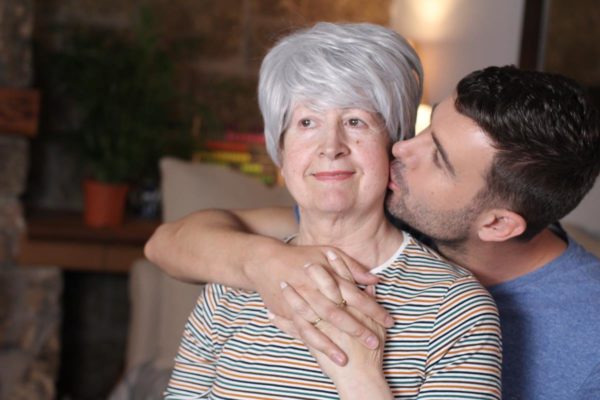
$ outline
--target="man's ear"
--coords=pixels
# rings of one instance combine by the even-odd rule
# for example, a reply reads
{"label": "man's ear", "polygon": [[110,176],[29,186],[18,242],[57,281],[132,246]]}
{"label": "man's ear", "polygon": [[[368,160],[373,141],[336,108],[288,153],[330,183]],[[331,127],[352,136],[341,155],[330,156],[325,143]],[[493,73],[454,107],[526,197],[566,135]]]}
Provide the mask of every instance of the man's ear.
{"label": "man's ear", "polygon": [[521,235],[527,227],[527,223],[523,217],[515,212],[504,209],[493,209],[485,212],[479,217],[478,232],[479,240],[490,242],[502,242]]}

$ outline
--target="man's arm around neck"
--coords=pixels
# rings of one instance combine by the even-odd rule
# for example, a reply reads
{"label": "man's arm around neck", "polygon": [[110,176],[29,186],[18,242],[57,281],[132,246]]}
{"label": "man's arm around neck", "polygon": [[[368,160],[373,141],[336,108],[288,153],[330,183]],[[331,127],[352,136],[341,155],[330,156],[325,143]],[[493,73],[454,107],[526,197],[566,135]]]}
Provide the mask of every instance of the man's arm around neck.
{"label": "man's arm around neck", "polygon": [[147,243],[144,250],[146,258],[159,266],[168,274],[178,279],[190,282],[213,282],[243,289],[257,289],[249,278],[248,271],[254,267],[261,267],[276,250],[284,245],[280,239],[295,232],[297,227],[292,208],[265,208],[248,210],[207,210],[196,212],[176,221],[162,224],[155,232]]}

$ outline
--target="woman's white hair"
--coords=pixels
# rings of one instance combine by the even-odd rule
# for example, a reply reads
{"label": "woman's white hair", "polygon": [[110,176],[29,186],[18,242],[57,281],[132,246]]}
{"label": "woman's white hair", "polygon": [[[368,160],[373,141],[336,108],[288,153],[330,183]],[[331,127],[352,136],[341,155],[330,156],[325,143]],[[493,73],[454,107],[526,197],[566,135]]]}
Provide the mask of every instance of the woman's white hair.
{"label": "woman's white hair", "polygon": [[287,128],[295,104],[302,102],[325,108],[359,108],[378,113],[384,120],[391,139],[395,141],[413,136],[417,109],[422,93],[423,69],[417,54],[407,41],[391,29],[369,23],[348,24],[318,23],[312,28],[301,30],[283,38],[268,52],[261,65],[258,91],[259,105],[263,116],[267,149],[275,164],[280,165],[280,152],[281,136]]}

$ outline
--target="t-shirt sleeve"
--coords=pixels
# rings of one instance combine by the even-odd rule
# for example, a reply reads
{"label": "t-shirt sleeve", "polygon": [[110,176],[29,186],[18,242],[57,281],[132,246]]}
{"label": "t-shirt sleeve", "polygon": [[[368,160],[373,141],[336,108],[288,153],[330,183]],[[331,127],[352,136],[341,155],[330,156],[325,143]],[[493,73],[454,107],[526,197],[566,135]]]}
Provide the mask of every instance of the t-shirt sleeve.
{"label": "t-shirt sleeve", "polygon": [[208,284],[199,298],[186,323],[178,352],[175,359],[175,365],[165,393],[165,399],[198,399],[207,398],[211,391],[216,372],[215,365],[218,350],[217,335],[214,331],[212,318],[221,293],[216,285]]}
{"label": "t-shirt sleeve", "polygon": [[502,356],[500,324],[496,305],[490,295],[474,277],[465,277],[456,280],[449,288],[438,311],[429,343],[429,352],[425,378],[418,399],[459,398],[501,399],[501,368]]}

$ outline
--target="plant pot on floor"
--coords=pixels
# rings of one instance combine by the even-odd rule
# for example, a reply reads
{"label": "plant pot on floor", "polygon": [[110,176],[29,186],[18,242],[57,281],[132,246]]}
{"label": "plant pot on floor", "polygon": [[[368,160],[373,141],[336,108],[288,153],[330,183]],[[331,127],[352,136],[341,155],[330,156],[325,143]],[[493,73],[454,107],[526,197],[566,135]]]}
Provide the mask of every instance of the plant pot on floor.
{"label": "plant pot on floor", "polygon": [[115,184],[96,181],[90,179],[83,181],[84,193],[84,221],[86,225],[93,227],[110,227],[122,224],[124,217],[125,207],[127,194],[129,187],[127,184]]}

